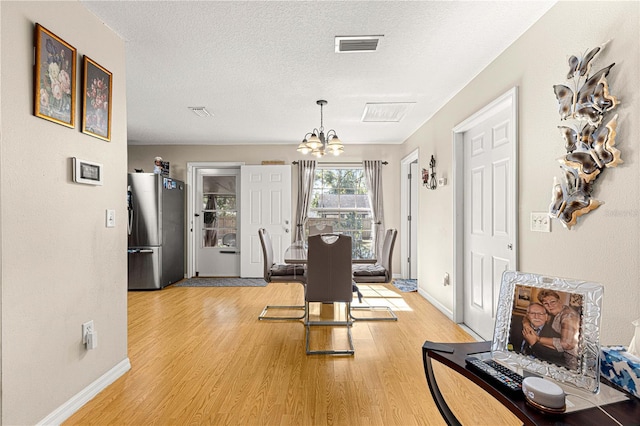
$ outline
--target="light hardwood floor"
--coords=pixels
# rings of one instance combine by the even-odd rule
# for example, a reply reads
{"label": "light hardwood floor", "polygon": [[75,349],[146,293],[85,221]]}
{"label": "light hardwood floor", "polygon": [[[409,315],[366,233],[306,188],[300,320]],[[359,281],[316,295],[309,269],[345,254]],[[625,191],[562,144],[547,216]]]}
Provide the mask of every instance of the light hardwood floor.
{"label": "light hardwood floor", "polygon": [[[472,341],[471,337],[417,293],[401,293],[391,285],[373,286],[378,297],[367,299],[373,304],[392,303],[399,318],[397,322],[356,322],[352,327],[356,356],[344,357],[304,354],[305,330],[302,321],[276,322],[260,321],[256,318],[265,304],[302,304],[302,288],[297,284],[271,284],[265,287],[207,288],[182,288],[172,286],[156,292],[128,292],[128,354],[133,368],[69,418],[64,425],[184,425],[188,424],[241,425],[387,425],[444,424],[428,390],[422,363],[421,347],[425,340],[448,342]],[[436,375],[443,392],[464,424],[522,424],[497,402],[470,382],[440,365],[436,365]],[[323,328],[312,335],[314,344],[341,344],[344,340],[344,328]]]}

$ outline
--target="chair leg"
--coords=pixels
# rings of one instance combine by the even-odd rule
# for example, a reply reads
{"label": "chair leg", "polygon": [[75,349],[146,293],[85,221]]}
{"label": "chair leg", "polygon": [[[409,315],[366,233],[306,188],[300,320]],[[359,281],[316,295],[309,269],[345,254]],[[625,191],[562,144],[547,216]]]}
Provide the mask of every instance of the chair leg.
{"label": "chair leg", "polygon": [[[296,320],[305,319],[307,315],[307,304],[303,305],[268,305],[264,307],[258,318],[260,320],[276,321],[277,320]],[[269,309],[292,310],[303,310],[303,313],[299,316],[268,316],[267,313]],[[304,297],[306,300],[306,287],[304,284],[300,284],[303,286],[304,293]]]}
{"label": "chair leg", "polygon": [[[355,306],[357,307],[352,307],[349,313],[350,318],[355,321],[397,321],[397,317],[390,307],[386,306]],[[352,310],[369,311],[384,311],[388,313],[388,316],[380,317],[357,317],[352,314]],[[362,303],[363,296],[355,282],[353,282],[352,287],[353,287],[353,291],[357,293],[358,297],[360,303]]]}
{"label": "chair leg", "polygon": [[[258,318],[260,320],[298,320],[306,318],[306,307],[303,305],[292,305],[288,306],[284,305],[266,305]],[[268,316],[266,312],[270,309],[303,310],[304,312],[299,316]]]}
{"label": "chair leg", "polygon": [[[397,321],[398,319],[396,315],[390,307],[386,306],[358,306],[356,307],[351,307],[351,311],[349,313],[350,318],[355,321]],[[352,314],[352,311],[383,311],[387,312],[390,316],[378,317],[357,317]]]}
{"label": "chair leg", "polygon": [[[351,331],[351,327],[353,323],[350,319],[351,302],[345,303],[345,321],[310,321],[308,316],[309,314],[309,302],[305,302],[305,308],[307,316],[305,323],[306,333],[306,355],[315,354],[338,355],[354,355],[355,351]],[[349,349],[339,350],[310,350],[310,330],[311,326],[346,326],[348,339]]]}

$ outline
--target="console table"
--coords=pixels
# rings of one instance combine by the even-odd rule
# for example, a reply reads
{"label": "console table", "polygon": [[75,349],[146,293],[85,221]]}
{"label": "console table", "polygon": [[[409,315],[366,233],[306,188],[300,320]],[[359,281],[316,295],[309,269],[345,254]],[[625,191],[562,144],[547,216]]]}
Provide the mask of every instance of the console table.
{"label": "console table", "polygon": [[[437,344],[427,341],[423,346],[423,361],[428,384],[435,403],[446,422],[450,425],[461,425],[450,409],[439,389],[432,367],[432,360],[437,361],[459,373],[479,386],[494,397],[522,421],[524,425],[594,425],[598,426],[616,424],[607,415],[595,407],[569,413],[551,415],[543,413],[526,403],[523,394],[519,393],[511,394],[505,393],[482,376],[467,368],[465,361],[466,356],[490,351],[491,342],[455,343],[442,343],[453,349],[452,353],[437,351]],[[632,397],[627,400],[601,406],[622,425],[638,425],[640,421],[640,400]],[[607,386],[604,382],[601,386]]]}

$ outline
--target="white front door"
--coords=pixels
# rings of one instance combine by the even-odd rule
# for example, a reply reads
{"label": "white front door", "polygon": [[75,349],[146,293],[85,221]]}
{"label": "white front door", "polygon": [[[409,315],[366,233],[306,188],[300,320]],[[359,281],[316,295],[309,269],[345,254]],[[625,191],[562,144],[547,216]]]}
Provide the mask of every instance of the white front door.
{"label": "white front door", "polygon": [[196,246],[196,272],[197,276],[222,277],[237,277],[240,273],[240,258],[238,249],[237,238],[239,233],[238,224],[238,208],[237,197],[239,190],[240,168],[223,168],[221,169],[198,169],[196,173],[196,183],[194,217],[194,226]]}
{"label": "white front door", "polygon": [[516,133],[514,129],[515,124],[510,107],[498,108],[464,132],[463,139],[464,186],[463,199],[464,229],[463,233],[464,291],[464,323],[472,330],[484,339],[491,340],[493,333],[502,273],[508,269],[514,269],[516,265],[514,248],[516,227],[515,202],[514,146]]}
{"label": "white front door", "polygon": [[286,249],[291,243],[291,192],[291,166],[268,165],[264,166],[241,166],[241,203],[242,207],[241,222],[241,236],[240,277],[263,277],[263,266],[262,251],[258,233],[258,228],[265,228],[270,234],[273,244],[274,259],[275,263],[281,263]]}

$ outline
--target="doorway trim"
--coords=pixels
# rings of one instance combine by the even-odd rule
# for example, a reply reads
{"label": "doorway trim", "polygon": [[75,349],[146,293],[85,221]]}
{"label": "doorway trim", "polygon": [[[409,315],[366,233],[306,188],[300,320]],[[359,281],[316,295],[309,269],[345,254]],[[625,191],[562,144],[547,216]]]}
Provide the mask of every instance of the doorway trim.
{"label": "doorway trim", "polygon": [[[409,225],[407,219],[410,213],[409,208],[409,183],[407,177],[410,172],[410,164],[419,160],[419,148],[417,148],[407,155],[401,160],[400,176],[401,188],[401,214],[400,233],[401,249],[400,253],[401,257],[401,274],[402,278],[410,278],[410,272],[407,261],[410,250],[408,245],[410,240],[409,235]],[[415,178],[418,182],[419,175],[412,178],[412,185]],[[418,217],[411,219],[417,221]],[[418,261],[415,258],[411,261]],[[415,200],[416,204],[419,201]]]}
{"label": "doorway trim", "polygon": [[196,268],[196,254],[194,224],[194,209],[197,172],[199,169],[226,168],[238,168],[245,165],[245,162],[187,162],[187,204],[186,208],[187,216],[186,224],[187,245],[186,243],[187,253],[187,265],[185,278],[189,278],[195,276]]}
{"label": "doorway trim", "polygon": [[512,146],[512,156],[514,160],[510,178],[512,184],[509,196],[513,198],[513,208],[512,215],[515,221],[514,226],[514,254],[515,262],[514,269],[518,270],[518,209],[519,203],[517,195],[518,181],[518,122],[517,118],[518,96],[518,86],[514,87],[457,125],[453,129],[453,213],[453,274],[452,278],[453,290],[452,317],[454,322],[461,324],[464,320],[464,205],[464,133],[493,115],[498,111],[508,108],[510,112],[510,119],[513,124],[510,130],[510,137],[514,142]]}

